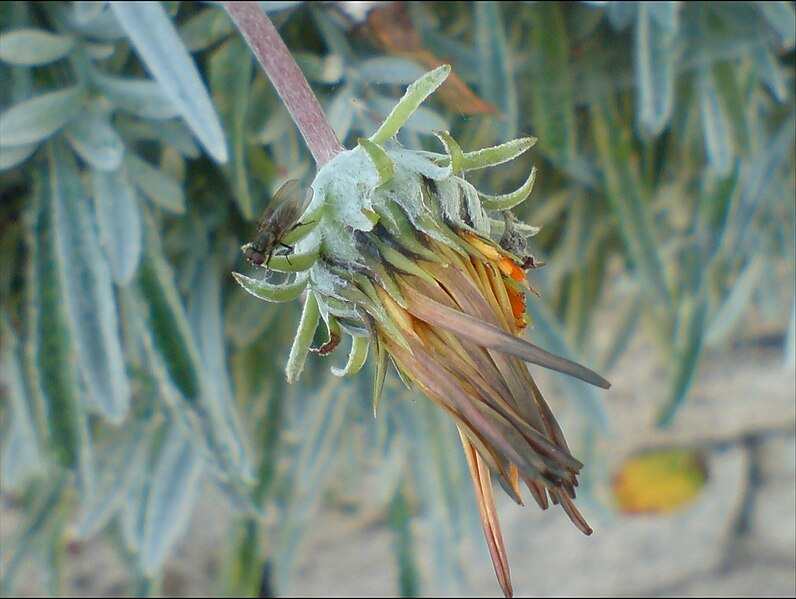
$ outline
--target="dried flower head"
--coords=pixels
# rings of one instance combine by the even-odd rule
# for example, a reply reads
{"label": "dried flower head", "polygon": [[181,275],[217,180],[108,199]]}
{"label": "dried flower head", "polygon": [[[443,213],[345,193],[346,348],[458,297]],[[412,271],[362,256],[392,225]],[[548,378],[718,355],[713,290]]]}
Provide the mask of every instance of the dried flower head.
{"label": "dried flower head", "polygon": [[525,310],[526,291],[535,292],[526,279],[526,269],[537,265],[531,256],[524,256],[525,239],[538,230],[516,221],[507,211],[527,198],[534,183],[534,171],[517,191],[501,196],[482,195],[462,177],[468,171],[507,162],[530,148],[536,140],[527,138],[465,154],[447,132],[435,133],[448,151],[444,154],[410,151],[393,145],[385,147],[416,107],[445,80],[450,68],[443,65],[415,82],[372,138],[359,140],[358,147],[338,154],[319,171],[313,183],[314,197],[299,225],[281,241],[295,250],[289,255],[273,255],[268,266],[274,270],[293,273],[280,286],[234,273],[237,281],[253,294],[269,301],[288,301],[307,291],[303,314],[287,366],[288,381],[298,379],[321,317],[327,325],[330,341],[318,351],[329,354],[345,331],[354,338],[346,367],[332,370],[338,376],[355,374],[365,362],[370,344],[374,346],[377,363],[374,410],[380,396],[388,354],[404,379],[415,383],[456,421],[476,492],[488,546],[501,587],[507,596],[512,594],[508,562],[495,509],[491,478],[494,474],[508,494],[521,504],[520,483],[525,485],[541,508],[559,503],[578,528],[588,535],[591,530],[572,502],[582,464],[571,455],[562,432],[524,362],[554,369],[607,389],[609,382],[590,370],[521,339],[528,322]]}

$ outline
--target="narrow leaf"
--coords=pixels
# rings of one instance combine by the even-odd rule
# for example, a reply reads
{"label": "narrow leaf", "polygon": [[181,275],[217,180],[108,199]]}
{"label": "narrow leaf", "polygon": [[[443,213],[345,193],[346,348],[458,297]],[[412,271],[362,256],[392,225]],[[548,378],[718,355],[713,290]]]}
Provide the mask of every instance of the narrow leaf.
{"label": "narrow leaf", "polygon": [[165,11],[159,3],[113,2],[111,6],[117,18],[149,70],[210,155],[221,163],[227,162],[227,150],[222,129],[206,89],[193,61]]}
{"label": "narrow leaf", "polygon": [[144,251],[136,279],[142,298],[146,305],[146,326],[153,336],[155,347],[163,359],[171,381],[188,401],[193,403],[199,399],[200,391],[199,371],[201,367],[199,358],[181,299],[175,283],[174,273],[162,252],[159,238],[150,217],[144,220]]}
{"label": "narrow leaf", "polygon": [[184,191],[182,185],[159,169],[154,167],[134,154],[127,152],[124,162],[130,179],[144,195],[164,209],[177,214],[183,214],[186,208]]}
{"label": "narrow leaf", "polygon": [[109,263],[115,281],[120,284],[127,284],[132,278],[138,266],[142,249],[142,227],[138,199],[124,169],[114,171],[93,171],[94,204],[100,240]]}
{"label": "narrow leaf", "polygon": [[675,38],[672,32],[665,29],[652,18],[650,4],[641,2],[638,7],[636,32],[635,33],[635,69],[639,92],[638,103],[638,119],[643,128],[651,135],[656,135],[667,125],[671,115],[674,100],[673,87],[673,45]]}
{"label": "narrow leaf", "polygon": [[133,115],[146,119],[165,120],[173,118],[179,114],[171,99],[167,97],[161,88],[156,82],[150,80],[110,77],[95,71],[92,75],[92,81],[115,106]]}
{"label": "narrow leaf", "polygon": [[146,507],[146,514],[140,554],[141,566],[144,573],[151,576],[159,570],[187,529],[196,499],[203,468],[201,460],[189,440],[178,426],[173,426],[159,457]]}
{"label": "narrow leaf", "polygon": [[331,372],[336,376],[343,377],[355,374],[361,370],[365,363],[367,358],[370,343],[368,337],[353,336],[351,349],[345,367],[341,369],[336,367],[331,367]]}
{"label": "narrow leaf", "polygon": [[632,260],[659,300],[668,303],[670,295],[663,274],[663,268],[654,237],[648,202],[645,197],[634,161],[627,128],[619,119],[612,99],[601,96],[593,98],[591,120],[598,152],[605,179],[606,194],[613,211],[619,221],[620,230]]}
{"label": "narrow leaf", "polygon": [[88,199],[84,195],[77,166],[71,154],[62,144],[57,144],[50,151],[50,169],[52,196],[52,210],[56,255],[70,329],[76,344],[78,362],[92,399],[110,421],[118,423],[125,417],[130,399],[130,390],[123,357],[116,313],[116,304],[108,265],[100,249],[95,222]]}
{"label": "narrow leaf", "polygon": [[78,375],[73,357],[73,344],[67,323],[63,299],[63,290],[55,256],[55,244],[52,220],[52,178],[42,173],[37,179],[42,201],[35,227],[36,237],[31,249],[34,266],[30,283],[32,295],[33,309],[30,314],[34,337],[32,351],[35,361],[34,393],[42,393],[46,407],[44,415],[49,436],[50,446],[60,464],[67,468],[79,470],[89,487],[92,469],[90,444],[86,414],[81,404],[78,388]]}
{"label": "narrow leaf", "polygon": [[235,199],[244,218],[250,220],[254,218],[254,201],[251,194],[246,156],[248,130],[246,126],[252,75],[252,54],[241,37],[235,37],[213,52],[209,69],[209,79],[212,95],[230,139],[231,151],[231,162],[226,171],[232,184]]}
{"label": "narrow leaf", "polygon": [[569,52],[570,45],[561,6],[555,3],[539,3],[531,25],[531,42],[534,58],[529,73],[531,84],[532,117],[542,148],[562,163],[568,162],[574,154],[575,132],[574,103],[572,93],[572,71],[570,67]]}
{"label": "narrow leaf", "polygon": [[24,29],[10,32],[0,35],[0,60],[19,66],[36,66],[48,64],[66,56],[74,48],[74,40],[69,36],[38,29]]}
{"label": "narrow leaf", "polygon": [[96,169],[107,171],[118,169],[121,164],[125,148],[122,140],[110,122],[108,115],[96,109],[89,109],[83,111],[65,127],[64,132],[67,139],[81,157]]}
{"label": "narrow leaf", "polygon": [[83,87],[76,86],[54,92],[46,93],[24,101],[9,108],[0,115],[0,146],[4,148],[41,142],[63,127],[80,112],[83,106],[82,102],[85,92]]}

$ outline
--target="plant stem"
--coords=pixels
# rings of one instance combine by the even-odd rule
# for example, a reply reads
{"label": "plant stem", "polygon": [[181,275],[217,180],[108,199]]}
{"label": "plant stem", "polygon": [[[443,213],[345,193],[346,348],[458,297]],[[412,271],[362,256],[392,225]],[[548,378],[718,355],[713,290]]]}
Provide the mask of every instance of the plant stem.
{"label": "plant stem", "polygon": [[319,168],[344,149],[337,138],[310,86],[277,31],[264,11],[254,2],[231,1],[223,3],[228,13],[259,61],[276,90],[294,122],[299,129]]}

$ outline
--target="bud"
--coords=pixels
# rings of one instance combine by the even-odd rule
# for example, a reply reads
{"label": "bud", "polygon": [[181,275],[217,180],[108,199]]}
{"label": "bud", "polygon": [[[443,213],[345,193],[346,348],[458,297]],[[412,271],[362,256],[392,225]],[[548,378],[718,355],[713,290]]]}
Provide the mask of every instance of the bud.
{"label": "bud", "polygon": [[465,154],[447,132],[436,132],[446,153],[409,151],[390,141],[420,103],[443,82],[450,69],[443,65],[416,81],[371,139],[360,139],[356,148],[338,154],[319,171],[313,183],[314,196],[292,238],[283,242],[293,248],[289,255],[273,255],[268,268],[293,273],[279,286],[234,273],[237,280],[254,295],[272,301],[288,301],[306,290],[307,296],[298,333],[287,364],[288,381],[298,379],[321,317],[329,331],[329,342],[320,351],[330,353],[344,332],[354,338],[346,367],[332,370],[338,376],[354,375],[364,364],[371,344],[378,364],[373,403],[376,410],[389,354],[403,379],[412,381],[454,419],[458,428],[478,500],[485,534],[497,576],[505,595],[511,596],[509,567],[495,509],[491,477],[496,476],[504,489],[521,504],[520,483],[525,485],[541,508],[559,503],[578,528],[588,535],[591,530],[572,502],[582,464],[570,454],[562,432],[523,361],[565,373],[607,389],[610,383],[593,371],[521,339],[528,322],[525,309],[526,291],[534,292],[523,269],[536,265],[532,257],[522,255],[526,238],[539,230],[516,221],[507,211],[527,198],[533,186],[535,169],[517,191],[500,196],[483,195],[463,178],[466,172],[510,161],[532,147],[536,139],[526,138]]}

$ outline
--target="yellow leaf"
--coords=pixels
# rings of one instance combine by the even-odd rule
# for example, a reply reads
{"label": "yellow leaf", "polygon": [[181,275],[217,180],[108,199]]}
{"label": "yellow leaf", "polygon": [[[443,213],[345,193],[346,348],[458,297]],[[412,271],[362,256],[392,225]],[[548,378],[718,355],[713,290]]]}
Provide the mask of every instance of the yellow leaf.
{"label": "yellow leaf", "polygon": [[663,513],[675,510],[687,504],[697,496],[707,480],[708,475],[704,459],[698,450],[684,449],[665,449],[645,453],[629,458],[617,471],[613,480],[613,489],[620,510],[626,513]]}

